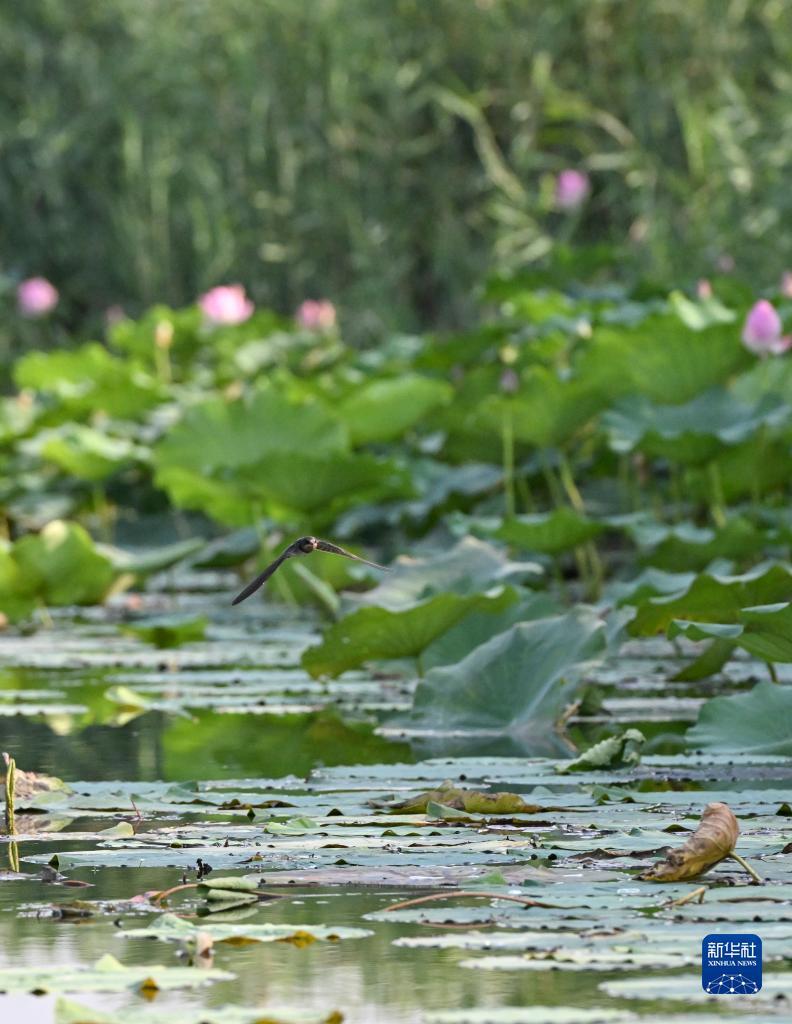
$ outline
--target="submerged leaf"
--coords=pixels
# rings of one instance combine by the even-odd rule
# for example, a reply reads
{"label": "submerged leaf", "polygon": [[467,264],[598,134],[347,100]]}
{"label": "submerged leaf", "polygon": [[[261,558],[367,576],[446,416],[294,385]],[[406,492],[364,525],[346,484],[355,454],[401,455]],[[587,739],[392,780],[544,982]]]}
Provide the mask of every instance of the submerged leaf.
{"label": "submerged leaf", "polygon": [[739,826],[736,818],[727,804],[720,802],[712,802],[705,807],[699,826],[694,834],[680,847],[668,850],[665,860],[658,862],[640,876],[641,880],[664,882],[676,882],[694,878],[708,870],[733,852],[739,835]]}
{"label": "submerged leaf", "polygon": [[440,787],[394,803],[372,801],[373,806],[385,806],[390,813],[397,814],[425,813],[430,803],[437,804],[470,813],[506,815],[519,813],[534,814],[542,810],[541,806],[526,803],[518,794],[506,792],[489,793],[455,787],[451,782],[446,782]]}

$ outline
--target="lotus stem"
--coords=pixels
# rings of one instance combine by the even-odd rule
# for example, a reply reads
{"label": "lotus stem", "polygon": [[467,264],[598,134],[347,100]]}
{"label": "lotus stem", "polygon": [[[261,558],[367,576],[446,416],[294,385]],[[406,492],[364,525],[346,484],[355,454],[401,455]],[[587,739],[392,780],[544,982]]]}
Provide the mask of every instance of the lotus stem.
{"label": "lotus stem", "polygon": [[776,667],[774,663],[768,660],[767,665],[770,677],[772,682],[778,684],[779,680],[777,671]]}
{"label": "lotus stem", "polygon": [[763,880],[759,874],[755,870],[747,861],[738,854],[732,851],[728,856],[739,864],[750,876],[753,880],[755,884],[762,884]]}
{"label": "lotus stem", "polygon": [[722,481],[719,467],[715,461],[709,462],[708,473],[710,482],[711,496],[711,503],[710,510],[713,521],[717,528],[722,528],[726,523],[725,506]]}
{"label": "lotus stem", "polygon": [[700,886],[683,896],[670,902],[668,906],[676,907],[681,906],[694,901],[702,903],[707,890],[707,886]]}
{"label": "lotus stem", "polygon": [[7,768],[5,782],[5,822],[7,835],[16,835],[15,816],[15,802],[14,798],[15,784],[15,759],[4,753]]}
{"label": "lotus stem", "polygon": [[514,434],[511,408],[507,408],[504,412],[502,420],[502,442],[504,482],[505,510],[506,518],[512,519],[515,514],[515,486],[514,463]]}
{"label": "lotus stem", "polygon": [[559,451],[558,458],[559,474],[562,485],[573,508],[580,514],[585,514],[585,504],[582,496],[575,482],[571,467],[567,458],[563,452]]}

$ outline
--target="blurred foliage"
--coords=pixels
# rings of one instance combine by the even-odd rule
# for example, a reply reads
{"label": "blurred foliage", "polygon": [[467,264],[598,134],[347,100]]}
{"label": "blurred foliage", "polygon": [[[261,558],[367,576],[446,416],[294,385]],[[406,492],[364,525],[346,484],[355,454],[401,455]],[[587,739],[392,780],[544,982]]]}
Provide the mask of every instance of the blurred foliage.
{"label": "blurred foliage", "polygon": [[[290,313],[306,295],[328,295],[342,307],[349,336],[376,336],[382,327],[461,323],[473,308],[472,289],[493,257],[505,269],[545,262],[558,275],[583,277],[614,260],[649,279],[688,281],[735,262],[739,272],[767,286],[792,259],[789,112],[792,83],[792,18],[781,0],[564,0],[551,4],[534,0],[392,0],[140,0],[86,0],[77,8],[60,0],[31,0],[0,12],[2,180],[0,266],[7,287],[29,274],[44,274],[62,290],[60,322],[75,325],[118,303],[134,313],[158,300],[181,306],[218,281],[242,280],[259,303]],[[554,213],[552,176],[566,166],[588,171],[592,194],[579,213]],[[15,327],[14,342],[24,341],[29,324]],[[597,240],[598,252],[576,247]]]}

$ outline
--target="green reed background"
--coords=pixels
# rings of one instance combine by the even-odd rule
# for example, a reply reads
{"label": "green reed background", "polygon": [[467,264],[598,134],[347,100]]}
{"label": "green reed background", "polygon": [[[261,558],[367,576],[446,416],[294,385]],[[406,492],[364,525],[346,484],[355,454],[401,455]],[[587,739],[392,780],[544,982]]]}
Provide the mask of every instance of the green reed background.
{"label": "green reed background", "polygon": [[[724,256],[757,285],[772,284],[792,257],[790,167],[792,163],[792,4],[779,0],[221,0],[32,0],[0,10],[0,271],[9,287],[22,276],[44,274],[62,290],[61,316],[77,325],[119,302],[132,314],[156,300],[182,305],[217,282],[240,280],[258,301],[288,312],[307,295],[327,295],[346,313],[345,329],[358,336],[375,335],[381,327],[449,326],[463,321],[473,307],[473,285],[493,266],[522,266],[547,258],[559,241],[607,244],[620,272],[682,283],[710,272]],[[552,211],[552,175],[567,165],[589,171],[594,191],[580,215],[562,216]]]}

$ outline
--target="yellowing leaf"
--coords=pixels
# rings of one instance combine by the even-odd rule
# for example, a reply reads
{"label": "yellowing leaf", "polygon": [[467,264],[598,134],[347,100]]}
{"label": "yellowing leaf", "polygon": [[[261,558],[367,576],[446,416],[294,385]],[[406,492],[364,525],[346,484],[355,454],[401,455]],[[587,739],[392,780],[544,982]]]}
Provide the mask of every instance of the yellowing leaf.
{"label": "yellowing leaf", "polygon": [[446,807],[471,813],[504,815],[519,813],[533,814],[543,810],[540,806],[526,803],[519,795],[506,792],[488,793],[456,788],[450,782],[446,782],[439,788],[388,806],[389,812],[402,814],[425,813],[429,804],[442,805]]}

